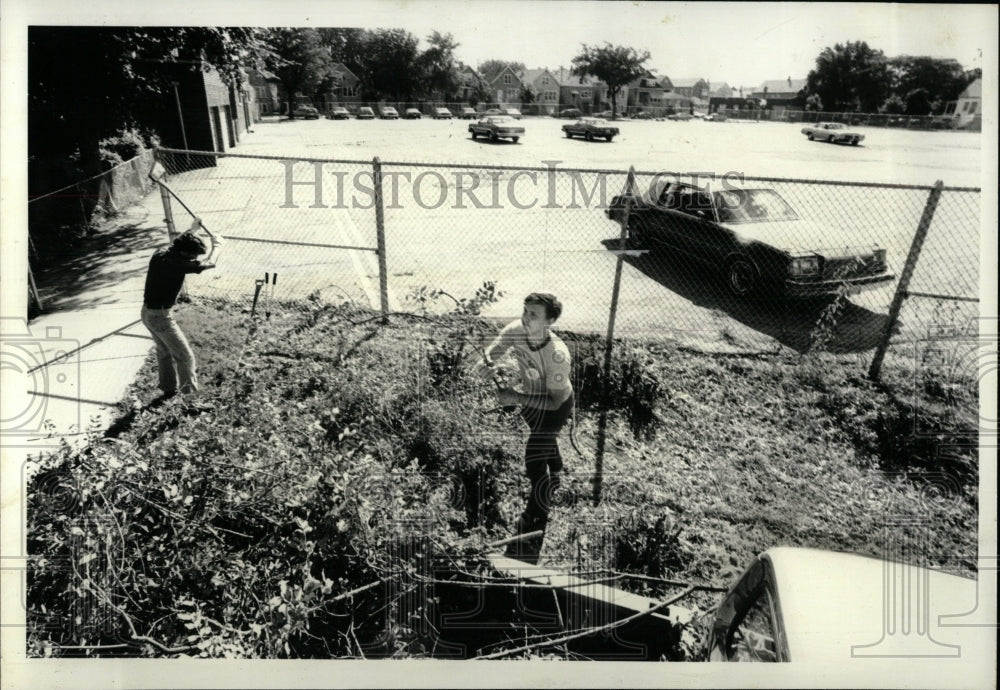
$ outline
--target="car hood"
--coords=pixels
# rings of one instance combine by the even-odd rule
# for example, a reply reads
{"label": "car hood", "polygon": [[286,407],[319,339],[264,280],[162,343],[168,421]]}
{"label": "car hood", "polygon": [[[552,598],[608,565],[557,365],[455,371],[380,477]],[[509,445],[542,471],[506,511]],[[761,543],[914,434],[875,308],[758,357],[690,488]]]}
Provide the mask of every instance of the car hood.
{"label": "car hood", "polygon": [[725,223],[721,224],[746,241],[758,241],[789,253],[815,253],[829,259],[870,254],[879,245],[872,240],[870,231],[854,228],[838,228],[832,233],[833,228],[814,222],[801,220],[746,223]]}

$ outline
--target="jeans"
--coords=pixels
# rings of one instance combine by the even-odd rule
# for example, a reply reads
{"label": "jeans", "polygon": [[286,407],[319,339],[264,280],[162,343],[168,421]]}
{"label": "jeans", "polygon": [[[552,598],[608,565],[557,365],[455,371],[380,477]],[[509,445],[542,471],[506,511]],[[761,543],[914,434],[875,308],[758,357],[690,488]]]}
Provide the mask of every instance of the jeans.
{"label": "jeans", "polygon": [[[530,430],[525,452],[525,465],[530,488],[527,504],[517,523],[515,530],[518,535],[539,530],[545,531],[553,495],[560,485],[560,473],[564,466],[558,443],[558,437],[562,429],[571,416],[574,404],[573,394],[554,411],[528,407],[522,409],[521,416],[528,425]],[[543,539],[537,537],[532,539],[512,544],[507,554],[531,563],[536,563]]]}
{"label": "jeans", "polygon": [[156,346],[159,380],[159,388],[166,394],[172,394],[176,392],[191,393],[198,390],[197,373],[197,363],[193,352],[185,336],[174,319],[170,309],[150,309],[143,305],[141,313],[141,320],[151,333]]}

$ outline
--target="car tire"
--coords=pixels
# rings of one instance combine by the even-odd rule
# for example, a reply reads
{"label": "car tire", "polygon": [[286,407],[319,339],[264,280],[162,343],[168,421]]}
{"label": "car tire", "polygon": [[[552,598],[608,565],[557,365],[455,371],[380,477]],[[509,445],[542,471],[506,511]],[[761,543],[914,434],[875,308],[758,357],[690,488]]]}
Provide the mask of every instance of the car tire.
{"label": "car tire", "polygon": [[814,136],[812,132],[808,132],[807,135],[807,137],[809,141],[813,141],[814,140]]}
{"label": "car tire", "polygon": [[609,135],[605,138],[608,142],[612,142],[614,138],[614,135]]}
{"label": "car tire", "polygon": [[517,144],[519,140],[519,137],[512,137],[511,139],[512,143]]}
{"label": "car tire", "polygon": [[572,138],[573,136],[573,134],[569,131],[565,131],[565,134],[566,138]]}
{"label": "car tire", "polygon": [[476,140],[477,138],[477,134],[474,130],[470,132],[472,140]]}
{"label": "car tire", "polygon": [[490,141],[494,143],[498,141],[498,138],[496,132],[491,132],[489,135]]}
{"label": "car tire", "polygon": [[585,136],[586,140],[590,142],[594,140],[593,134],[589,132],[587,132]]}
{"label": "car tire", "polygon": [[738,297],[743,297],[753,292],[758,282],[758,275],[755,266],[747,259],[743,257],[737,257],[727,263],[725,271],[726,284],[731,294]]}
{"label": "car tire", "polygon": [[859,140],[858,138],[854,138],[851,142],[852,147],[853,146],[857,146],[859,144]]}

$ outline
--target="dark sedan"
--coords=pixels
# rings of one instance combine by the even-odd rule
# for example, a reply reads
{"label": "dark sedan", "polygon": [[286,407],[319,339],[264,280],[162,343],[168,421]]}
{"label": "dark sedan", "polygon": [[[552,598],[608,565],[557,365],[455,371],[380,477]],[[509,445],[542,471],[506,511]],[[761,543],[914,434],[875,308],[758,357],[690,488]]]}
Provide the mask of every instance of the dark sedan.
{"label": "dark sedan", "polygon": [[[647,248],[662,246],[685,255],[722,272],[730,292],[738,296],[748,295],[764,285],[787,297],[807,297],[851,293],[883,284],[894,279],[886,264],[886,250],[868,238],[852,236],[847,229],[826,227],[802,219],[788,203],[772,189],[728,189],[712,191],[674,181],[660,181],[641,197],[633,197],[628,216],[629,236],[634,245]],[[606,212],[610,219],[621,222],[627,197],[615,196]]]}
{"label": "dark sedan", "polygon": [[609,124],[606,120],[600,118],[584,117],[574,122],[563,125],[562,129],[566,137],[580,136],[584,138],[588,141],[592,141],[596,138],[605,139],[609,142],[619,134],[619,129]]}

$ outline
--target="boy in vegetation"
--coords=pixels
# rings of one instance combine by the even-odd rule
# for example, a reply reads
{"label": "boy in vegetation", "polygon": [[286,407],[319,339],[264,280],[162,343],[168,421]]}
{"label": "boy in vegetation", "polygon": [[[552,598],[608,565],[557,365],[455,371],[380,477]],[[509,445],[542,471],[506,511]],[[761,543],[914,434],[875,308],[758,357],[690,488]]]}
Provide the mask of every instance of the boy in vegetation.
{"label": "boy in vegetation", "polygon": [[[562,305],[553,294],[533,293],[525,297],[522,318],[505,326],[485,352],[486,365],[491,372],[494,358],[512,350],[519,369],[523,392],[508,388],[497,391],[500,405],[518,405],[522,416],[530,431],[525,450],[526,473],[530,482],[530,492],[525,510],[517,521],[516,534],[522,534],[545,529],[552,497],[559,486],[563,464],[557,437],[572,413],[574,401],[571,374],[570,352],[561,339],[549,330],[562,313]],[[508,554],[533,563],[537,561],[542,542],[542,537],[511,544]]]}
{"label": "boy in vegetation", "polygon": [[171,311],[181,290],[186,274],[198,273],[215,267],[217,251],[221,245],[221,239],[212,237],[212,253],[204,262],[197,259],[208,250],[204,242],[194,234],[201,227],[200,220],[196,218],[190,229],[175,239],[168,247],[157,250],[150,260],[145,282],[141,319],[152,335],[156,348],[161,399],[169,398],[177,393],[193,393],[198,390],[197,367],[195,356],[184,334],[177,324]]}

